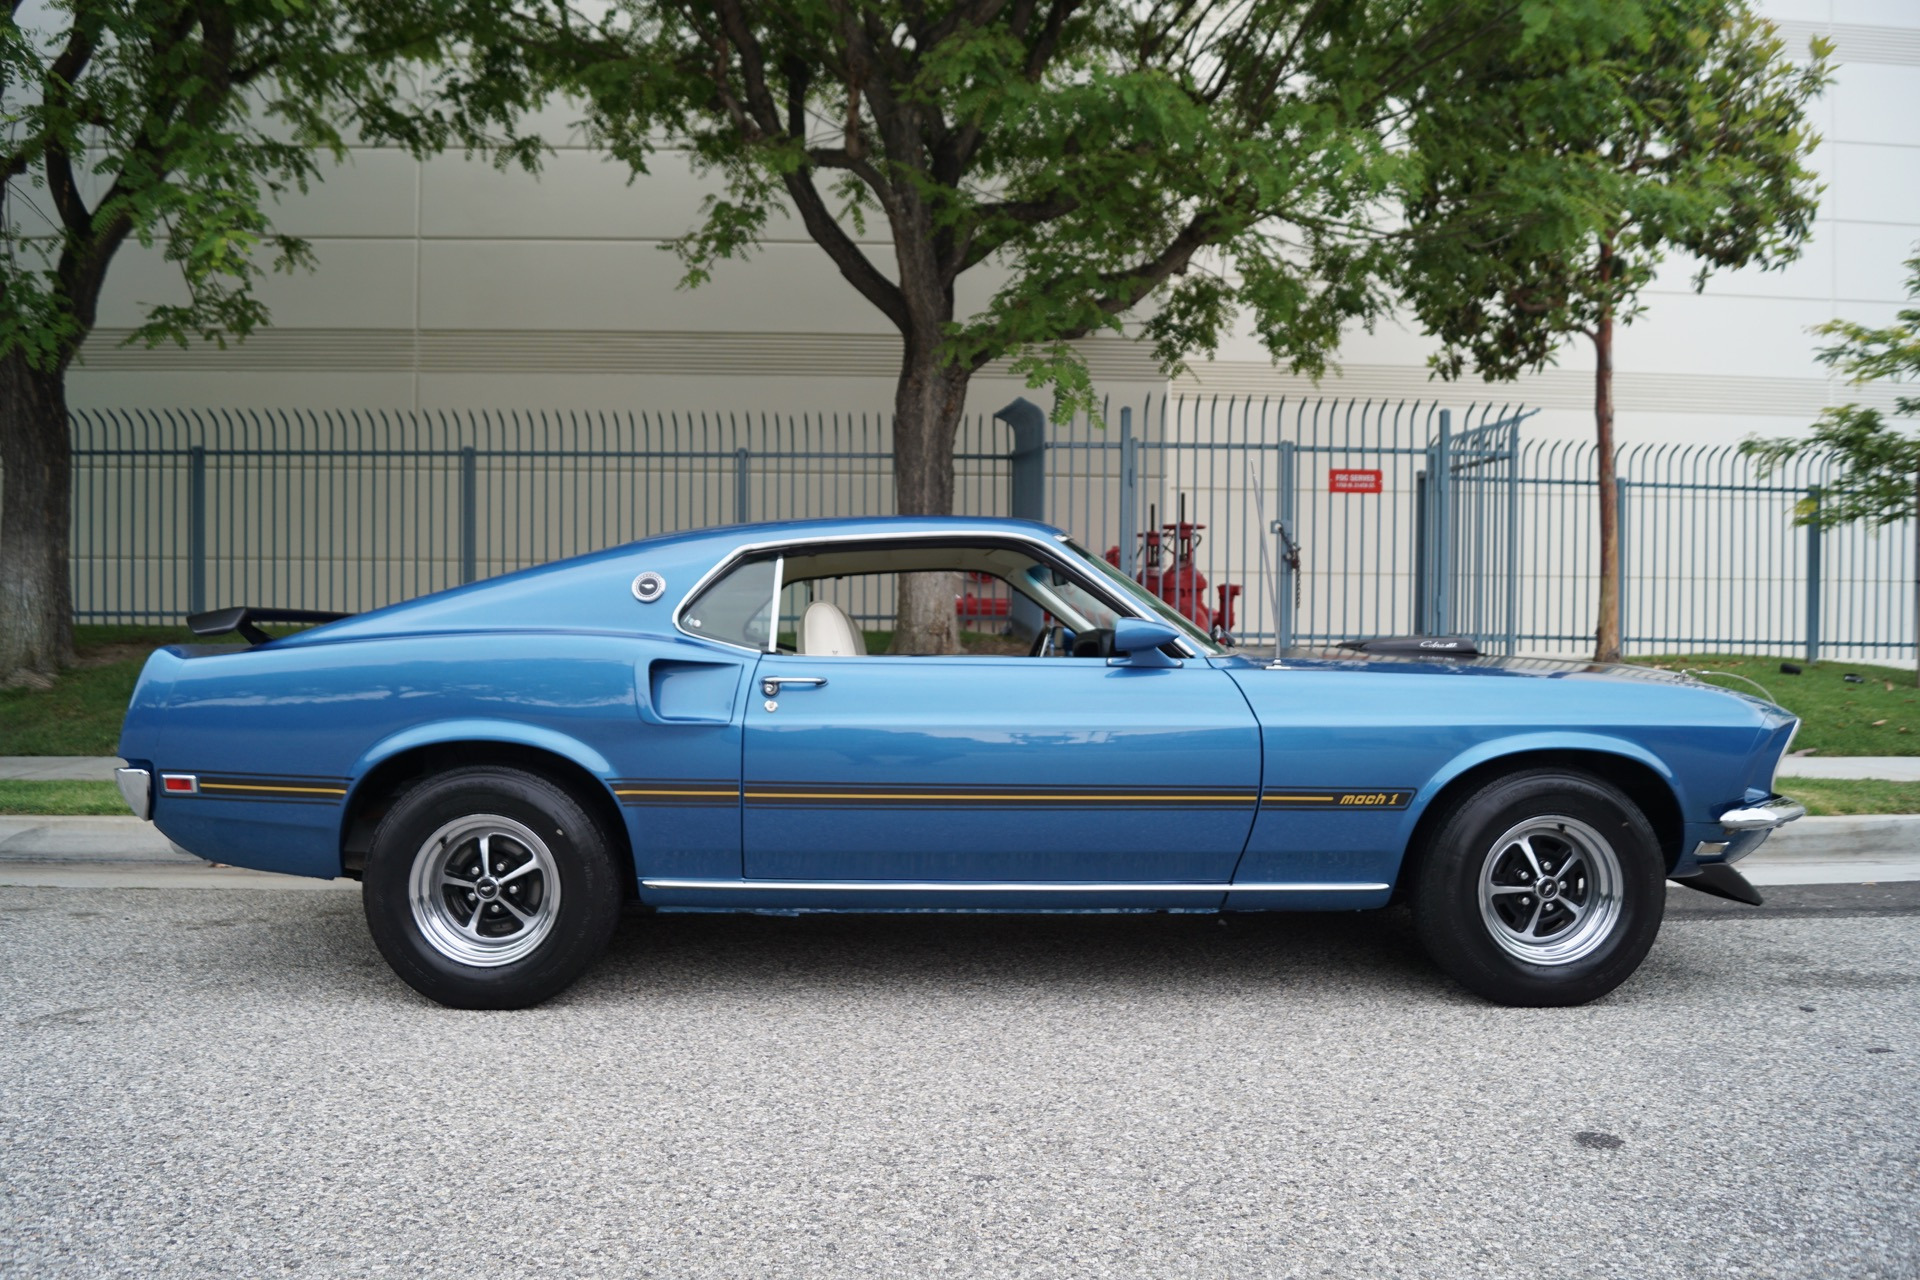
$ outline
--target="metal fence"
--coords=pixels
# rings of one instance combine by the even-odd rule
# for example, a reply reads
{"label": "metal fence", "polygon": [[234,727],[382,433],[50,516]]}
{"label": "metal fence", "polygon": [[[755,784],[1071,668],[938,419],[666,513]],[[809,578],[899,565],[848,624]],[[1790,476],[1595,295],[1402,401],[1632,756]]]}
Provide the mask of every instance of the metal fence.
{"label": "metal fence", "polygon": [[[750,520],[886,513],[894,508],[887,415],[402,412],[76,411],[74,586],[79,621],[154,622],[233,602],[359,611],[490,575],[663,532]],[[1166,590],[1175,578],[1252,645],[1315,643],[1371,635],[1457,631],[1504,652],[1575,653],[1590,651],[1596,590],[1597,493],[1591,444],[1524,440],[1526,414],[1489,405],[1222,398],[1156,400],[1047,428],[1045,518]],[[1625,631],[1630,652],[1731,650],[1895,661],[1914,652],[1912,526],[1815,532],[1791,521],[1829,482],[1830,461],[1811,457],[1763,479],[1735,449],[1645,444],[1620,451]],[[984,416],[963,422],[957,448],[957,512],[1007,514],[1011,430]],[[1190,562],[1177,561],[1180,520],[1197,527]],[[858,610],[883,626],[891,601],[875,598]]]}

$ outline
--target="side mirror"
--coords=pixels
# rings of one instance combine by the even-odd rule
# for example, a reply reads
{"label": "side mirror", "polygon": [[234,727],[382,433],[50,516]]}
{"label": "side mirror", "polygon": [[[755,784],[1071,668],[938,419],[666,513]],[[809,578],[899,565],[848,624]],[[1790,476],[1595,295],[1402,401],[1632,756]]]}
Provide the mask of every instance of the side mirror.
{"label": "side mirror", "polygon": [[1112,647],[1114,656],[1109,660],[1109,665],[1136,667],[1177,667],[1182,665],[1181,660],[1170,657],[1160,651],[1161,647],[1180,639],[1180,632],[1172,625],[1158,619],[1121,618],[1116,620],[1112,629]]}

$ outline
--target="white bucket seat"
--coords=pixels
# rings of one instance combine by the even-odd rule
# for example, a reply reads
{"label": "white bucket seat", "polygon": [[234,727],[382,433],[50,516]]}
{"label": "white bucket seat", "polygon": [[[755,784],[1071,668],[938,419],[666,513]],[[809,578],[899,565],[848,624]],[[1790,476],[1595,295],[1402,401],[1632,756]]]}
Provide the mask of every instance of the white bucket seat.
{"label": "white bucket seat", "polygon": [[801,655],[850,656],[865,655],[867,651],[863,636],[842,610],[830,602],[818,601],[809,604],[802,617],[798,650]]}

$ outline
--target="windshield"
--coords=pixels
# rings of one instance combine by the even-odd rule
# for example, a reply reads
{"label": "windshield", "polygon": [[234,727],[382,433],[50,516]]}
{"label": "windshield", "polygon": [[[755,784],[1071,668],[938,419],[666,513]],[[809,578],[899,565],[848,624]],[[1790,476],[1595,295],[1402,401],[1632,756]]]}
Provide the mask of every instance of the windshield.
{"label": "windshield", "polygon": [[[1155,615],[1174,625],[1199,653],[1218,656],[1227,650],[1168,603],[1147,590],[1138,582],[1124,574],[1102,557],[1096,556],[1069,539],[1064,544],[1083,561],[1097,569],[1110,587],[1123,593],[1132,601],[1145,606]],[[1078,588],[1055,588],[1065,594],[1069,592],[1079,595]]]}

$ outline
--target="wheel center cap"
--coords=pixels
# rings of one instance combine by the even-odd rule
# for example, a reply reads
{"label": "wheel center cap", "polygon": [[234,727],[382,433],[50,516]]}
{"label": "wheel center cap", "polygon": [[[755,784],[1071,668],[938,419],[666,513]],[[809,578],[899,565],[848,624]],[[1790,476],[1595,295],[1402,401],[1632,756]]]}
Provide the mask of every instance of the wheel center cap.
{"label": "wheel center cap", "polygon": [[499,892],[499,886],[497,881],[491,877],[484,877],[475,882],[474,890],[477,896],[483,900],[491,900],[497,897]]}
{"label": "wheel center cap", "polygon": [[1561,886],[1556,880],[1549,878],[1543,878],[1535,885],[1538,896],[1544,900],[1551,900],[1557,897]]}

